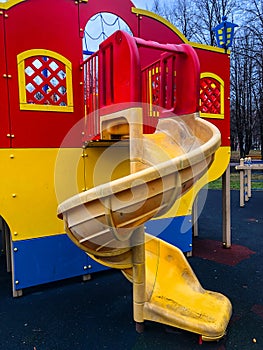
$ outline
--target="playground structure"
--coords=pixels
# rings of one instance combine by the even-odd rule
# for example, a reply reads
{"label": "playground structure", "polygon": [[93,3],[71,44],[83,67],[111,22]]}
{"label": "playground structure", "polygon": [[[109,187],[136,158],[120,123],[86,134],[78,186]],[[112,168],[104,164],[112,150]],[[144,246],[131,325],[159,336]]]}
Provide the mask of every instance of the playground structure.
{"label": "playground structure", "polygon": [[240,181],[240,207],[244,207],[246,202],[252,197],[252,188],[251,184],[252,180],[252,171],[261,171],[261,173],[263,169],[263,165],[262,162],[253,162],[250,157],[246,157],[245,159],[241,158],[240,160],[240,164],[235,167],[235,169],[239,171]]}
{"label": "playground structure", "polygon": [[[165,215],[181,195],[189,190],[197,180],[205,174],[213,162],[214,154],[220,145],[221,139],[219,130],[210,123],[201,119],[198,114],[199,90],[199,67],[197,55],[190,45],[183,44],[179,45],[161,44],[130,36],[124,32],[118,31],[100,45],[100,49],[90,59],[99,58],[96,73],[101,78],[96,91],[102,105],[98,112],[100,123],[100,141],[107,142],[126,143],[128,147],[129,161],[129,170],[127,175],[108,182],[99,184],[64,201],[59,205],[58,214],[64,219],[66,232],[75,244],[89,254],[97,261],[109,267],[121,269],[126,277],[133,282],[133,308],[137,329],[141,330],[144,320],[156,321],[197,333],[205,340],[218,340],[224,335],[231,313],[231,305],[228,299],[221,294],[204,290],[201,286],[180,250],[148,234],[145,243],[144,224],[154,217]],[[114,91],[125,91],[131,99],[141,88],[145,71],[152,72],[153,63],[141,70],[141,55],[139,50],[143,47],[159,52],[159,56],[154,62],[154,71],[166,72],[159,82],[159,88],[163,94],[162,98],[168,105],[171,92],[166,86],[176,75],[176,88],[173,92],[171,100],[177,102],[166,109],[155,109],[160,118],[153,134],[144,134],[144,116],[149,113],[146,107],[131,103],[123,110],[123,104],[114,103]],[[127,72],[124,68],[121,80],[114,66],[124,67],[125,61],[128,67]],[[111,71],[111,79],[105,79]],[[103,172],[103,162],[99,168]]]}
{"label": "playground structure", "polygon": [[[155,235],[159,234],[163,239],[187,253],[191,253],[192,245],[193,204],[198,192],[206,183],[224,175],[228,168],[230,156],[229,87],[229,56],[221,49],[191,43],[172,25],[160,17],[148,11],[136,9],[130,1],[96,1],[44,0],[13,0],[1,4],[0,25],[2,29],[0,38],[1,52],[1,81],[0,108],[1,112],[0,147],[1,166],[0,205],[5,237],[8,268],[12,273],[13,296],[21,295],[23,288],[74,276],[89,274],[105,268],[72,244],[65,233],[63,223],[56,216],[57,204],[83,190],[91,188],[96,184],[105,182],[105,174],[112,173],[112,158],[119,164],[112,177],[119,178],[127,175],[128,164],[121,161],[129,158],[128,147],[119,147],[104,165],[104,170],[93,179],[92,175],[101,156],[105,150],[110,149],[111,141],[95,142],[100,132],[100,121],[96,116],[96,105],[99,101],[96,97],[96,90],[88,94],[87,87],[96,86],[89,83],[87,71],[96,64],[96,60],[82,61],[82,38],[86,23],[96,13],[109,12],[119,16],[127,23],[134,37],[146,40],[154,40],[162,44],[189,44],[197,54],[200,65],[200,116],[207,119],[219,129],[221,134],[221,145],[214,155],[214,160],[206,176],[201,177],[162,217],[146,222],[147,231]],[[159,72],[151,68],[141,90],[132,95],[116,94],[114,103],[137,103],[138,99],[149,106],[146,124],[150,127],[144,133],[153,134],[159,118],[157,104],[168,110],[173,107],[173,94],[169,88],[169,104],[165,105],[157,87]],[[77,181],[64,183],[64,190],[60,191],[59,183],[54,186],[54,177],[59,178],[60,173],[69,174],[78,163]],[[141,67],[149,67],[157,58],[152,48],[140,47]],[[59,170],[61,150],[68,156]],[[138,76],[133,71],[131,87]],[[75,133],[72,138],[65,138],[72,129]],[[112,77],[109,68],[106,79]],[[120,159],[115,160],[118,153]],[[86,147],[82,148],[84,140]]]}

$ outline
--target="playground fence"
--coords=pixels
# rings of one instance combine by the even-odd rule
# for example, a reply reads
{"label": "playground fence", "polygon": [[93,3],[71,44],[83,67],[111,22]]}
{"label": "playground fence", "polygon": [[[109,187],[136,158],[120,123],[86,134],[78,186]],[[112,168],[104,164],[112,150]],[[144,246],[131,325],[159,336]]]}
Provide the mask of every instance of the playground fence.
{"label": "playground fence", "polygon": [[240,160],[240,164],[234,168],[239,171],[240,177],[240,207],[244,207],[245,203],[246,202],[251,198],[252,194],[252,185],[251,187],[252,179],[252,171],[263,171],[263,163],[261,162],[252,162],[251,157],[247,157],[245,158],[241,158]]}

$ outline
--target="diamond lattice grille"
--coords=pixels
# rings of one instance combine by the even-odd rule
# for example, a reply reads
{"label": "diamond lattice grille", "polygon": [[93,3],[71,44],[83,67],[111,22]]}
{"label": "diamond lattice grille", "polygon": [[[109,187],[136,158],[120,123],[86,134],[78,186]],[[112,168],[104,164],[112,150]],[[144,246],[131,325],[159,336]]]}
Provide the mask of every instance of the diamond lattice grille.
{"label": "diamond lattice grille", "polygon": [[33,56],[35,57],[30,57],[25,60],[25,71],[26,93],[26,99],[27,103],[32,104],[46,105],[67,106],[66,72],[65,64],[51,57],[37,56]]}
{"label": "diamond lattice grille", "polygon": [[200,84],[200,110],[202,113],[213,114],[220,114],[221,112],[221,100],[220,83],[215,79],[207,77],[201,79]]}

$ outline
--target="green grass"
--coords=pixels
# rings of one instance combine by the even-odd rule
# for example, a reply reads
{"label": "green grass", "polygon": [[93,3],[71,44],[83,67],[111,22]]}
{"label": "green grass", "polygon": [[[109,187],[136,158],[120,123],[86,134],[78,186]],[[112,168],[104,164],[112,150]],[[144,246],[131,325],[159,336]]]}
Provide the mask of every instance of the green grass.
{"label": "green grass", "polygon": [[[254,171],[253,173],[252,171],[252,183],[251,181],[252,190],[258,189],[263,190],[263,172],[258,171]],[[240,184],[239,173],[240,172],[236,171],[230,174],[230,189],[233,190],[239,190],[240,188]],[[209,183],[208,186],[209,189],[222,189],[222,178],[221,178]],[[232,150],[231,155],[231,162],[234,163],[239,163],[240,161],[240,157],[239,152],[235,151],[233,152]],[[261,155],[260,151],[250,151],[249,156],[255,157],[259,159]]]}
{"label": "green grass", "polygon": [[[257,171],[256,171],[252,173],[252,180],[251,184],[252,190],[258,189],[263,190],[263,175],[262,173],[258,173],[257,175]],[[230,189],[233,190],[239,190],[240,188],[240,184],[239,173],[231,173],[230,176]],[[220,178],[216,180],[209,183],[208,186],[209,189],[222,189],[222,178]]]}

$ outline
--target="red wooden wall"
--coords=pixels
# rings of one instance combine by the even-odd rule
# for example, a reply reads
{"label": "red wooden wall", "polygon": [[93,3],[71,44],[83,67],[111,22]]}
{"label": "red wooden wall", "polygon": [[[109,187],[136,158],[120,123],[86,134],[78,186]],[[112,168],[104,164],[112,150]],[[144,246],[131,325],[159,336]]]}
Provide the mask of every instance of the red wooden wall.
{"label": "red wooden wall", "polygon": [[[1,11],[0,20],[0,111],[1,114],[0,148],[11,147],[21,148],[40,147],[59,147],[68,131],[84,116],[83,87],[83,77],[80,65],[82,58],[82,39],[85,26],[89,19],[95,14],[101,12],[110,12],[119,16],[126,22],[132,31],[134,36],[163,43],[172,43],[179,44],[183,42],[182,37],[173,31],[170,27],[159,21],[154,17],[134,14],[131,9],[133,5],[130,0],[93,0],[78,2],[71,0],[24,0],[6,10]],[[17,56],[28,50],[38,50],[40,49],[54,52],[71,62],[72,72],[73,110],[69,112],[45,110],[20,109],[18,69]],[[196,51],[200,60],[201,72],[211,72],[219,76],[225,83],[225,96],[224,100],[225,112],[225,119],[210,119],[220,130],[222,134],[222,145],[227,147],[230,143],[229,88],[229,59],[227,55],[221,52],[215,52],[196,47]],[[154,52],[141,48],[142,67],[148,64],[156,57]],[[81,140],[81,125],[76,130],[76,139]]]}

